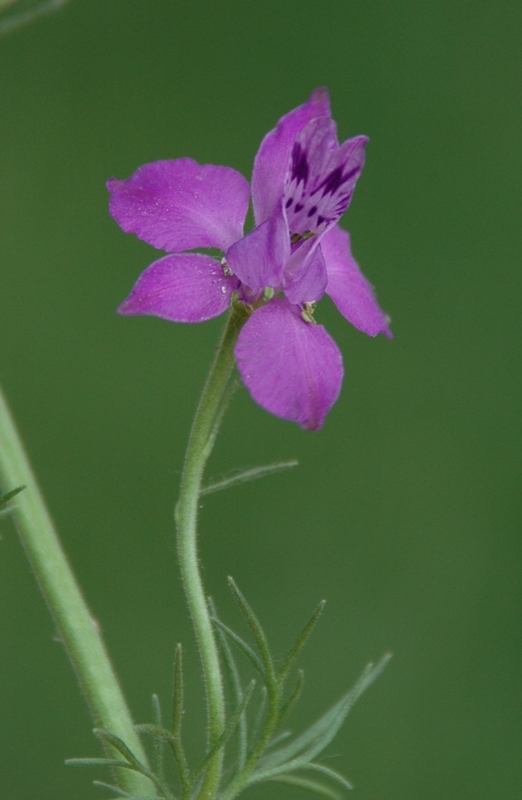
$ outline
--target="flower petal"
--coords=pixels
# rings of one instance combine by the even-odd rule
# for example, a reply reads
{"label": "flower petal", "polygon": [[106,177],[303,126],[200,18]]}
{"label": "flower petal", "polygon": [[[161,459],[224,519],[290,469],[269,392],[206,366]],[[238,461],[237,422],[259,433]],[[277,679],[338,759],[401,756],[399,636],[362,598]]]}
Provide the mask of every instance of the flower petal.
{"label": "flower petal", "polygon": [[315,430],[321,427],[327,414],[339,395],[343,376],[342,356],[337,346],[322,326],[303,321],[297,308],[289,305],[285,299],[281,298],[272,301],[255,311],[240,332],[235,351],[239,371],[254,400],[267,410],[280,417],[297,422],[305,429]]}
{"label": "flower petal", "polygon": [[254,292],[259,292],[265,287],[279,288],[282,284],[284,266],[290,254],[290,240],[286,221],[280,204],[267,220],[233,245],[226,253],[226,261],[233,273]]}
{"label": "flower petal", "polygon": [[388,319],[378,304],[370,284],[361,272],[357,263],[351,254],[349,234],[336,225],[321,238],[321,246],[326,264],[328,277],[326,292],[332,299],[343,316],[347,319],[358,329],[372,336],[383,333],[389,338],[393,336],[388,326]]}
{"label": "flower petal", "polygon": [[326,89],[320,88],[315,91],[307,102],[293,110],[279,120],[276,127],[264,137],[255,159],[252,178],[252,194],[255,220],[258,225],[268,218],[283,193],[284,185],[293,144],[296,137],[304,126],[312,119],[319,117],[325,117],[330,118],[330,109],[328,93]]}
{"label": "flower petal", "polygon": [[178,251],[200,247],[214,247],[224,250],[241,237],[249,200],[249,186],[245,178],[235,170],[226,167],[210,165],[201,165],[189,158],[152,162],[141,167],[127,180],[110,179],[107,186],[112,195],[110,201],[110,213],[125,232],[132,233],[157,248],[169,251]]}
{"label": "flower petal", "polygon": [[321,232],[335,224],[348,207],[365,160],[365,146],[369,139],[364,136],[357,136],[344,142],[340,147],[337,142],[336,127],[334,122],[326,118],[319,118],[310,121],[297,136],[292,148],[292,157],[285,185],[284,202],[289,228],[292,234],[303,234],[310,231]]}
{"label": "flower petal", "polygon": [[298,305],[302,303],[318,302],[324,294],[328,280],[326,266],[321,248],[316,239],[309,239],[293,252],[286,265],[285,272],[285,294],[290,303]]}
{"label": "flower petal", "polygon": [[198,322],[210,319],[223,313],[229,306],[231,293],[238,288],[237,278],[224,276],[222,265],[213,258],[199,254],[175,254],[165,256],[152,264],[141,274],[130,295],[119,308],[118,313],[125,315],[151,315],[175,322]]}

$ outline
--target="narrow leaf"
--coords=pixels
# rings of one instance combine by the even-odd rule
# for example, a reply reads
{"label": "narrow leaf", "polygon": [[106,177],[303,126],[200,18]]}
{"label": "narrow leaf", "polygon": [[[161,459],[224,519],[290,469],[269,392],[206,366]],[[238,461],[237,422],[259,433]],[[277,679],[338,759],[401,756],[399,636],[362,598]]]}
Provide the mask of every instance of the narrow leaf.
{"label": "narrow leaf", "polygon": [[170,791],[163,781],[137,759],[136,757],[123,741],[118,737],[102,729],[94,729],[93,731],[96,736],[109,744],[129,761],[123,764],[127,769],[133,770],[145,776],[157,787],[167,800],[174,800]]}
{"label": "narrow leaf", "polygon": [[[216,625],[216,631],[219,645],[226,673],[230,686],[234,704],[237,707],[243,702],[243,693],[238,669],[226,636],[220,627]],[[245,764],[248,743],[247,720],[246,713],[243,711],[238,724],[238,739],[237,766],[236,770],[238,774],[242,772]],[[208,597],[208,601],[212,617],[217,619],[217,613],[212,598]]]}
{"label": "narrow leaf", "polygon": [[85,766],[94,766],[119,767],[134,770],[134,767],[126,761],[115,759],[109,759],[101,757],[99,758],[90,758],[74,758],[68,759],[64,762],[66,766],[80,767]]}
{"label": "narrow leaf", "polygon": [[162,727],[160,727],[150,723],[145,723],[141,724],[134,725],[135,730],[140,733],[150,734],[153,737],[165,742],[170,742],[175,738],[171,731]]}
{"label": "narrow leaf", "polygon": [[300,736],[281,749],[262,758],[259,764],[259,773],[265,776],[278,766],[291,761],[294,769],[299,768],[313,759],[332,741],[350,710],[356,701],[370,684],[379,676],[391,657],[387,654],[376,666],[369,664],[365,669],[353,688],[346,693],[340,700]]}
{"label": "narrow leaf", "polygon": [[129,800],[158,800],[157,794],[153,797],[150,795],[147,796],[139,794],[130,794],[122,789],[118,786],[112,786],[108,783],[103,783],[103,781],[93,781],[92,784],[94,786],[98,789],[107,789],[112,792],[114,792],[120,797],[125,797]]}
{"label": "narrow leaf", "polygon": [[296,642],[287,656],[279,672],[279,678],[282,683],[285,680],[312,632],[317,622],[325,607],[326,601],[322,600],[318,605],[309,621],[302,631]]}
{"label": "narrow leaf", "polygon": [[173,703],[173,712],[172,731],[175,737],[181,737],[182,722],[184,710],[184,691],[183,676],[182,653],[182,646],[180,642],[176,647],[174,665],[174,680]]}
{"label": "narrow leaf", "polygon": [[222,734],[207,754],[204,759],[191,776],[190,781],[192,785],[202,773],[216,753],[223,749],[235,730],[242,715],[252,695],[255,685],[255,680],[252,680],[246,688],[242,702],[228,722]]}
{"label": "narrow leaf", "polygon": [[265,677],[269,694],[273,693],[276,681],[275,676],[275,671],[266,636],[260,623],[256,615],[244,596],[239,589],[231,576],[228,576],[228,583],[239,609],[251,630],[257,645],[265,671]]}
{"label": "narrow leaf", "polygon": [[93,781],[93,787],[100,788],[109,790],[113,792],[118,796],[128,798],[132,796],[129,793],[117,786],[112,785],[99,781]]}
{"label": "narrow leaf", "polygon": [[345,788],[349,790],[353,790],[352,784],[340,773],[322,764],[318,764],[310,761],[304,769],[309,770],[314,770],[320,772],[341,784]]}
{"label": "narrow leaf", "polygon": [[5,507],[8,502],[21,491],[27,487],[24,485],[16,488],[4,494],[0,495],[0,509]]}
{"label": "narrow leaf", "polygon": [[116,750],[132,765],[139,771],[148,771],[146,767],[140,762],[124,742],[117,736],[102,729],[94,729],[93,732],[96,736],[109,744]]}
{"label": "narrow leaf", "polygon": [[261,698],[256,716],[253,723],[252,728],[251,737],[250,737],[252,744],[250,748],[250,752],[254,751],[256,742],[261,732],[263,720],[265,716],[267,705],[267,691],[266,687],[261,687]]}
{"label": "narrow leaf", "polygon": [[301,694],[304,682],[304,671],[299,669],[296,684],[292,692],[286,701],[282,706],[279,712],[278,721],[278,727],[280,727],[289,715],[295,705]]}
{"label": "narrow leaf", "polygon": [[316,781],[301,777],[292,775],[282,775],[268,780],[270,781],[294,786],[317,794],[324,797],[329,798],[329,800],[342,800],[342,796],[330,787],[325,784]]}
{"label": "narrow leaf", "polygon": [[[152,763],[153,771],[162,781],[165,779],[164,768],[164,741],[156,736],[153,740],[153,759]],[[162,715],[160,702],[157,694],[152,694],[152,707],[154,723],[157,727],[162,728]]]}
{"label": "narrow leaf", "polygon": [[201,489],[200,494],[205,495],[226,489],[251,481],[284,471],[297,466],[299,462],[295,460],[283,461],[239,471],[229,477],[211,483]]}
{"label": "narrow leaf", "polygon": [[258,672],[260,673],[264,680],[266,680],[265,670],[261,661],[247,643],[217,618],[213,616],[213,621],[236,645],[249,660]]}
{"label": "narrow leaf", "polygon": [[292,735],[290,731],[284,731],[273,738],[268,742],[266,746],[266,750],[276,747],[279,744],[284,740],[288,739]]}

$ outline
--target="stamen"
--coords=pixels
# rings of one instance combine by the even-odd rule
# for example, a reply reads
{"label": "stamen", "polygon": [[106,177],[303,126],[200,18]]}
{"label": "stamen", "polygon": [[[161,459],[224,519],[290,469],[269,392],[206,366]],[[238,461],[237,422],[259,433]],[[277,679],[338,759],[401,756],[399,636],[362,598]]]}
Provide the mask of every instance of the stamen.
{"label": "stamen", "polygon": [[304,321],[308,323],[317,324],[314,318],[314,313],[317,303],[315,302],[306,302],[302,304],[301,317]]}

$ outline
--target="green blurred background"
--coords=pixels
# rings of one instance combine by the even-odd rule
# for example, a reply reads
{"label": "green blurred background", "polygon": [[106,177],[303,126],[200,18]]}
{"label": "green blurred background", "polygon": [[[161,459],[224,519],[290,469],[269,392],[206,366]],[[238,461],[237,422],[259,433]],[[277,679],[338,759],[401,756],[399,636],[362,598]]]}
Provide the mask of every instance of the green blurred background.
{"label": "green blurred background", "polygon": [[[520,67],[521,4],[505,0],[470,2],[268,0],[182,3],[170,0],[74,0],[66,8],[0,39],[1,109],[0,152],[1,382],[13,408],[69,555],[107,640],[137,719],[149,722],[152,691],[169,707],[174,644],[181,639],[187,649],[187,728],[194,753],[202,720],[200,675],[175,563],[171,515],[190,419],[223,322],[184,327],[149,318],[119,318],[113,311],[156,252],[119,230],[107,214],[106,177],[125,177],[146,161],[184,156],[234,167],[248,176],[260,140],[281,115],[305,100],[317,85],[328,85],[341,139],[363,132],[371,137],[367,164],[346,219],[356,256],[393,320],[394,340],[370,339],[349,326],[326,299],[317,314],[343,350],[346,373],[342,394],[321,432],[311,435],[258,409],[243,388],[236,396],[210,467],[211,476],[280,458],[298,457],[297,470],[206,499],[200,525],[205,580],[228,623],[240,625],[225,584],[232,573],[266,624],[276,654],[281,655],[320,597],[328,598],[327,611],[304,658],[306,692],[291,727],[311,721],[353,681],[366,663],[391,649],[395,656],[384,675],[358,704],[324,762],[350,776],[360,800],[519,799],[522,776],[521,588],[519,395],[521,122]],[[13,800],[104,797],[89,782],[101,774],[64,768],[64,758],[99,754],[89,718],[9,519],[0,519],[0,618],[1,796]],[[302,793],[272,785],[251,791],[251,798],[300,798]]]}

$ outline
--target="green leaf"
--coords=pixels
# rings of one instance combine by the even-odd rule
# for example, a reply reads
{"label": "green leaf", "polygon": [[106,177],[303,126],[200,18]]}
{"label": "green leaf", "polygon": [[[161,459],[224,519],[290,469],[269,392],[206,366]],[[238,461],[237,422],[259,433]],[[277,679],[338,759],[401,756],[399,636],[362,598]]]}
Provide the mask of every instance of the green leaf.
{"label": "green leaf", "polygon": [[136,724],[134,727],[137,732],[151,735],[153,737],[165,742],[169,742],[176,738],[169,730],[151,723],[143,723],[141,724]]}
{"label": "green leaf", "polygon": [[109,732],[102,729],[94,729],[93,732],[96,736],[109,744],[123,756],[127,761],[130,764],[139,771],[148,771],[146,767],[140,762],[124,742],[120,738]]}
{"label": "green leaf", "polygon": [[352,784],[340,773],[322,764],[318,764],[313,762],[309,762],[303,769],[308,770],[314,770],[320,772],[341,784],[345,788],[352,791],[353,787]]}
{"label": "green leaf", "polygon": [[213,617],[213,621],[234,643],[249,660],[258,672],[260,673],[264,680],[266,680],[266,674],[262,662],[246,642],[217,618]]}
{"label": "green leaf", "polygon": [[282,683],[285,680],[312,632],[317,622],[325,607],[326,601],[322,600],[318,605],[310,619],[287,656],[279,672],[279,678]]}
{"label": "green leaf", "polygon": [[[164,769],[164,740],[155,737],[153,740],[153,751],[152,770],[160,779],[162,782],[165,778]],[[154,722],[155,725],[160,728],[162,727],[162,715],[160,702],[157,694],[152,694],[152,706]]]}
{"label": "green leaf", "polygon": [[228,583],[237,605],[244,618],[251,630],[261,657],[265,672],[265,678],[269,695],[273,695],[276,688],[276,682],[275,671],[266,636],[260,623],[256,615],[244,596],[239,589],[231,576],[228,576]]}
{"label": "green leaf", "polygon": [[140,762],[124,742],[118,737],[102,729],[94,729],[93,732],[96,736],[109,744],[128,760],[119,765],[139,773],[148,778],[159,790],[166,800],[175,800],[169,789],[158,775],[157,777],[153,772]]}
{"label": "green leaf", "polygon": [[0,509],[4,508],[9,501],[26,487],[24,484],[4,494],[0,495]]}
{"label": "green leaf", "polygon": [[267,691],[266,687],[262,687],[261,692],[261,698],[258,710],[254,721],[252,727],[251,737],[250,737],[253,744],[251,748],[252,750],[261,730],[263,719],[265,715],[267,704]]}
{"label": "green leaf", "polygon": [[317,794],[324,797],[329,798],[329,800],[341,800],[342,796],[330,787],[328,785],[312,780],[303,777],[291,775],[283,775],[270,779],[270,781],[294,786]]}
{"label": "green leaf", "polygon": [[297,466],[299,462],[295,460],[283,461],[239,471],[229,477],[211,483],[201,489],[200,494],[205,495],[226,489],[251,481],[284,471]]}
{"label": "green leaf", "polygon": [[183,679],[182,656],[182,646],[180,642],[176,647],[174,665],[174,681],[173,704],[173,710],[172,731],[175,737],[179,737],[181,733],[184,705],[184,688]]}
{"label": "green leaf", "polygon": [[93,781],[93,787],[107,789],[115,793],[119,797],[123,797],[129,800],[162,800],[158,797],[152,798],[150,796],[146,796],[131,794],[123,790],[116,786],[112,785],[99,781]]}
{"label": "green leaf", "polygon": [[255,685],[255,680],[252,680],[246,689],[242,702],[228,722],[222,734],[206,755],[203,761],[191,776],[190,781],[192,785],[202,773],[215,754],[224,748],[237,726],[252,695]]}
{"label": "green leaf", "polygon": [[278,727],[280,727],[289,715],[301,694],[304,682],[304,671],[299,669],[295,687],[292,692],[280,709],[278,717]]}
{"label": "green leaf", "polygon": [[127,798],[131,797],[131,794],[117,786],[112,785],[99,781],[93,781],[93,785],[97,788],[101,788],[109,790],[113,792],[118,796]]}
{"label": "green leaf", "polygon": [[339,701],[302,734],[284,747],[260,759],[258,770],[254,773],[256,780],[263,780],[276,774],[275,770],[282,765],[291,765],[292,769],[302,768],[320,753],[333,739],[356,701],[370,684],[379,676],[390,659],[390,655],[386,655],[377,665],[369,664],[363,672],[361,676],[352,689],[347,692]]}
{"label": "green leaf", "polygon": [[87,758],[74,758],[68,759],[64,762],[66,766],[80,767],[85,766],[95,766],[118,767],[130,769],[136,771],[135,768],[126,761],[115,759],[110,759],[101,757]]}
{"label": "green leaf", "polygon": [[[243,702],[243,693],[238,669],[226,636],[223,630],[218,626],[216,626],[216,632],[226,674],[229,681],[234,703],[237,707]],[[236,760],[237,765],[236,768],[237,773],[242,773],[245,764],[248,742],[247,720],[246,713],[243,713],[238,724],[238,750]],[[212,617],[217,620],[217,613],[212,598],[209,597],[208,600]]]}
{"label": "green leaf", "polygon": [[274,737],[268,742],[266,746],[266,750],[268,750],[275,747],[283,741],[287,739],[292,735],[291,731],[284,731]]}

